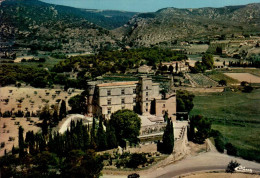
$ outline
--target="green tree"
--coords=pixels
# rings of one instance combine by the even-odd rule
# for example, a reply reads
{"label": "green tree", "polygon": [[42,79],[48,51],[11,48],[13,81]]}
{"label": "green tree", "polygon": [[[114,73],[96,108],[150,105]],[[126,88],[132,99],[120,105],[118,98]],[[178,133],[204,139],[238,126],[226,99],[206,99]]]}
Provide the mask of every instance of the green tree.
{"label": "green tree", "polygon": [[173,67],[171,64],[168,69],[169,72],[172,73],[173,73],[174,68]]}
{"label": "green tree", "polygon": [[202,64],[206,66],[206,69],[213,69],[214,65],[214,60],[212,55],[210,54],[204,54],[202,57]]}
{"label": "green tree", "polygon": [[178,62],[176,62],[175,70],[177,74],[178,72]]}
{"label": "green tree", "polygon": [[217,47],[216,49],[216,53],[221,55],[222,53],[222,47]]}
{"label": "green tree", "polygon": [[197,143],[204,143],[205,139],[208,138],[211,131],[211,123],[209,119],[204,117],[200,115],[196,115],[196,116],[191,117],[190,122],[190,130],[192,137],[191,135],[190,139]]}
{"label": "green tree", "polygon": [[191,71],[193,73],[205,72],[205,71],[207,68],[206,67],[202,62],[198,61],[195,63],[194,69],[193,67]]}
{"label": "green tree", "polygon": [[42,130],[42,134],[46,136],[48,133],[48,128],[50,124],[52,117],[51,119],[50,109],[49,111],[49,107],[47,104],[42,110],[40,114],[40,115],[39,119],[42,120],[41,126]]}
{"label": "green tree", "polygon": [[60,121],[61,120],[66,117],[67,113],[66,108],[66,104],[64,100],[62,100],[60,108],[59,117]]}
{"label": "green tree", "polygon": [[106,149],[107,147],[107,143],[106,134],[103,128],[103,125],[102,118],[100,118],[99,125],[97,132],[96,142],[98,150],[102,151]]}
{"label": "green tree", "polygon": [[162,141],[163,141],[161,149],[162,152],[167,154],[171,154],[173,150],[174,146],[174,137],[173,124],[170,118],[167,119],[167,124],[164,132]]}
{"label": "green tree", "polygon": [[59,123],[59,118],[57,108],[55,109],[54,107],[54,111],[52,117],[53,124],[56,125]]}
{"label": "green tree", "polygon": [[177,90],[177,100],[176,98],[177,106],[177,112],[187,112],[189,113],[192,109],[194,107],[193,100],[195,96],[187,91],[185,90]]}
{"label": "green tree", "polygon": [[109,124],[111,124],[111,126],[115,128],[116,137],[119,144],[123,146],[125,140],[129,141],[130,143],[134,143],[136,144],[139,140],[138,138],[140,130],[141,125],[141,121],[137,114],[134,112],[130,110],[125,109],[123,110],[119,110],[111,115],[111,120],[110,118]]}
{"label": "green tree", "polygon": [[227,154],[230,155],[236,156],[237,155],[237,151],[236,147],[234,147],[231,143],[227,143],[225,146],[226,150],[227,150]]}
{"label": "green tree", "polygon": [[57,165],[57,162],[55,158],[55,157],[56,156],[51,153],[47,151],[44,151],[39,153],[35,156],[37,157],[34,157],[34,161],[33,162],[35,166],[34,170],[41,173],[43,175],[49,175],[50,173],[50,169]]}
{"label": "green tree", "polygon": [[130,159],[127,163],[126,166],[130,168],[134,168],[134,169],[138,167],[139,165],[143,165],[143,164],[147,163],[147,159],[145,155],[143,154],[134,153],[134,155],[133,153],[130,157]]}
{"label": "green tree", "polygon": [[68,102],[68,103],[71,108],[70,114],[71,113],[80,113],[85,114],[87,112],[87,108],[86,105],[87,107],[86,99],[84,94],[80,94],[82,95],[75,95],[75,96],[70,98]]}
{"label": "green tree", "polygon": [[113,126],[110,125],[112,124],[107,124],[106,133],[107,142],[108,146],[109,149],[116,148],[118,147],[118,143],[116,137],[115,130]]}
{"label": "green tree", "polygon": [[227,81],[222,79],[223,80],[221,80],[217,83],[222,86],[226,86],[227,85]]}
{"label": "green tree", "polygon": [[96,155],[94,151],[95,150],[89,150],[85,153],[80,150],[72,150],[67,156],[64,162],[64,166],[62,170],[61,176],[67,178],[76,178],[80,177],[87,178],[93,178],[98,177],[101,175],[101,171],[103,168],[102,160],[101,157]]}
{"label": "green tree", "polygon": [[234,169],[240,165],[241,164],[236,161],[231,160],[231,163],[230,161],[226,169],[227,174],[228,173],[232,173],[236,170]]}
{"label": "green tree", "polygon": [[25,147],[23,134],[24,128],[23,130],[22,126],[19,126],[18,136],[19,142],[18,140],[19,144],[19,157],[22,158],[25,154],[24,149]]}

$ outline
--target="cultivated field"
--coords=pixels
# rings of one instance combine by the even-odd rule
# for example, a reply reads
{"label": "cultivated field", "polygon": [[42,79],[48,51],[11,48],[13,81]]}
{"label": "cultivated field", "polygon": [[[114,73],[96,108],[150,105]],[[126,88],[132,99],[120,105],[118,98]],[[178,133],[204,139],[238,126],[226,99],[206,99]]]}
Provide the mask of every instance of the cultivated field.
{"label": "cultivated field", "polygon": [[246,81],[250,83],[260,83],[260,77],[253,75],[249,73],[224,73],[224,74],[241,82],[244,81]]}
{"label": "cultivated field", "polygon": [[194,102],[194,107],[190,114],[193,115],[200,114],[207,117],[211,119],[213,123],[212,128],[218,130],[228,139],[227,142],[230,142],[238,148],[238,154],[248,159],[256,159],[260,162],[260,96],[260,89],[256,89],[251,93],[243,93],[239,92],[235,93],[231,92],[225,92],[214,94],[210,94],[196,95]]}
{"label": "cultivated field", "polygon": [[201,87],[216,87],[218,84],[217,83],[206,76],[202,74],[188,74],[191,78],[196,84],[196,86]]}
{"label": "cultivated field", "polygon": [[41,129],[35,125],[36,123],[41,122],[38,118],[31,118],[30,121],[25,118],[14,118],[16,119],[8,118],[1,118],[0,116],[0,143],[4,142],[5,144],[5,146],[4,147],[0,149],[0,156],[4,155],[5,148],[7,152],[8,152],[12,150],[13,144],[16,148],[18,145],[18,129],[19,125],[23,127],[24,129],[24,139],[25,137],[26,132],[31,130],[35,133]]}
{"label": "cultivated field", "polygon": [[[28,110],[28,111],[36,113],[36,112],[41,110],[44,106],[44,105],[48,104],[49,106],[54,105],[60,100],[64,100],[68,102],[69,98],[76,95],[81,93],[83,91],[81,90],[77,90],[70,92],[64,91],[60,89],[42,89],[30,87],[19,88],[15,87],[4,87],[0,88],[0,110],[3,114],[6,111],[17,111],[19,110],[24,111]],[[69,108],[67,103],[67,107]]]}
{"label": "cultivated field", "polygon": [[225,80],[227,81],[227,85],[237,84],[241,84],[240,83],[239,81],[232,78],[226,75],[221,72],[217,71],[213,71],[205,73],[206,76],[217,82],[219,82],[221,80]]}
{"label": "cultivated field", "polygon": [[[67,111],[70,108],[67,103],[70,97],[80,94],[83,90],[77,90],[69,92],[64,91],[60,89],[41,89],[30,87],[21,88],[13,87],[2,87],[0,90],[0,110],[3,114],[6,111],[11,111],[16,112],[19,110],[24,112],[28,111],[36,113],[41,111],[41,110],[47,103],[49,106],[57,104],[59,100],[66,100]],[[36,132],[40,130],[35,124],[39,122],[38,118],[32,118],[28,119],[24,117],[20,118],[16,117],[17,118],[0,118],[0,143],[4,141],[5,145],[0,151],[0,156],[4,154],[4,150],[10,151],[13,145],[18,147],[18,128],[20,124],[24,129],[24,135],[27,131],[32,130]]]}

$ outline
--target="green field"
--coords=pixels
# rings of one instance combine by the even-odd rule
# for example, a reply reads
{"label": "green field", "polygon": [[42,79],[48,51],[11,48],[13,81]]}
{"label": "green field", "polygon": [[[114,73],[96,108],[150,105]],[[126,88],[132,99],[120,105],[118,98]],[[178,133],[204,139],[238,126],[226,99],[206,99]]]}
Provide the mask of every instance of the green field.
{"label": "green field", "polygon": [[51,57],[47,56],[49,57],[45,57],[46,61],[44,62],[27,62],[13,63],[16,64],[23,65],[25,66],[38,67],[51,69],[51,68],[62,60],[65,60],[63,59],[58,59]]}
{"label": "green field", "polygon": [[209,118],[212,120],[212,128],[218,130],[227,138],[227,142],[232,143],[238,150],[238,155],[248,159],[254,159],[260,161],[260,89],[252,91],[252,93],[230,92],[216,93],[212,94],[200,95],[196,95],[194,102],[194,107],[190,114],[193,115],[200,114]]}

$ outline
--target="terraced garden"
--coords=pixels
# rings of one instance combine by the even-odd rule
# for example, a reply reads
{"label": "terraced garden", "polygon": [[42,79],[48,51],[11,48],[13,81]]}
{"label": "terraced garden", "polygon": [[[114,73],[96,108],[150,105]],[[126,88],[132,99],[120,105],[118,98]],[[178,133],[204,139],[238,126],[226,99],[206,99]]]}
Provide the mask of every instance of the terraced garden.
{"label": "terraced garden", "polygon": [[201,87],[215,87],[219,84],[218,83],[212,80],[206,76],[202,74],[188,74],[192,80],[196,83],[196,86]]}

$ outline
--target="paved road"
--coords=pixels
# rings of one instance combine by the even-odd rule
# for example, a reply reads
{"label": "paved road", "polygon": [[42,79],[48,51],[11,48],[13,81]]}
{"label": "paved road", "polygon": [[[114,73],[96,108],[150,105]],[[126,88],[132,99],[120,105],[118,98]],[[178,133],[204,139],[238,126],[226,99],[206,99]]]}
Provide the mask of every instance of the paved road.
{"label": "paved road", "polygon": [[[214,145],[208,140],[208,144],[210,148],[210,151],[206,153],[202,153],[196,156],[189,156],[182,160],[176,163],[167,166],[140,172],[138,174],[143,178],[169,178],[177,176],[184,174],[200,171],[219,170],[225,170],[228,164],[231,160],[235,160],[241,164],[243,166],[254,171],[259,171],[260,173],[260,163],[252,162],[254,161],[249,161],[239,158],[219,153],[216,149]],[[115,178],[128,177],[126,176],[104,175],[103,177],[106,178]]]}
{"label": "paved road", "polygon": [[159,168],[155,170],[150,170],[152,171],[147,174],[141,174],[140,173],[141,177],[145,177],[149,178],[156,177],[165,178],[177,176],[183,174],[195,172],[200,171],[214,170],[225,169],[228,164],[231,160],[236,160],[240,163],[247,168],[250,168],[254,170],[252,171],[260,171],[260,164],[255,162],[244,160],[240,158],[229,156],[225,154],[221,154],[216,152],[206,152],[208,153],[203,153],[197,156],[192,157],[188,157],[181,161],[177,163],[169,165],[163,168]]}

